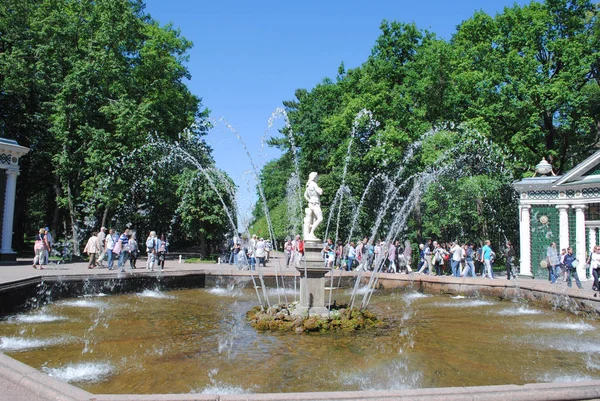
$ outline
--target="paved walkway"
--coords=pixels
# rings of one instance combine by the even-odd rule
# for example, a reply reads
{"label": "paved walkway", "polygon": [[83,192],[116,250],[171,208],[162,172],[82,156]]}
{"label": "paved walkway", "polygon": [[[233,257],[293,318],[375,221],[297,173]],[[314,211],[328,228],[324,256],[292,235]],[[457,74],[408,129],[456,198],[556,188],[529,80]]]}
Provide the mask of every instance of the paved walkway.
{"label": "paved walkway", "polygon": [[[553,285],[547,280],[543,279],[521,278],[517,280],[506,280],[506,276],[499,275],[496,279],[490,280],[479,277],[473,278],[456,278],[449,276],[440,277],[415,274],[382,274],[382,278],[394,278],[402,280],[432,281],[450,283],[467,283],[496,286],[520,286],[524,288],[540,290],[549,293],[564,294],[600,301],[600,295],[591,289],[593,281],[582,281],[583,289],[578,289],[573,281],[572,288],[567,288],[567,283],[560,279],[558,283]],[[119,273],[119,269],[109,270],[105,268],[87,269],[87,262],[78,262],[59,264],[52,263],[39,270],[32,268],[30,259],[19,259],[16,263],[0,264],[0,285],[25,279],[48,276],[88,275],[92,276],[113,275]],[[214,274],[249,275],[249,270],[238,270],[235,265],[211,263],[179,263],[177,255],[173,255],[176,259],[165,261],[165,274],[189,271],[208,271]],[[297,269],[280,267],[284,260],[282,253],[275,253],[266,267],[261,267],[261,272],[267,275],[279,274],[290,275],[297,275]],[[146,257],[140,257],[137,262],[137,269],[131,270],[128,263],[124,274],[158,274],[156,267],[153,272],[145,269]],[[341,274],[345,276],[357,275],[357,273],[334,270],[333,274],[337,277]]]}

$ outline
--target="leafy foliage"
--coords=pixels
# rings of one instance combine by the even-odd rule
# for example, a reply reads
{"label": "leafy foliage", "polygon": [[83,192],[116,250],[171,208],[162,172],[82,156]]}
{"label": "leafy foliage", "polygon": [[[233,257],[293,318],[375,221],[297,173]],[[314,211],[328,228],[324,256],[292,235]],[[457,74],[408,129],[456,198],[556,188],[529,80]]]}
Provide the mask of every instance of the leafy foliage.
{"label": "leafy foliage", "polygon": [[[600,134],[599,93],[600,74],[598,5],[588,0],[547,0],[541,3],[510,7],[494,17],[479,11],[460,25],[451,39],[446,42],[412,24],[384,21],[370,57],[359,68],[348,70],[341,64],[335,81],[325,79],[311,90],[298,89],[294,100],[284,102],[289,118],[291,132],[270,142],[287,153],[266,168],[261,178],[263,187],[273,189],[266,202],[282,203],[282,184],[290,170],[280,169],[274,175],[272,168],[290,156],[289,134],[298,147],[301,176],[306,178],[311,171],[319,172],[325,221],[320,234],[342,239],[363,237],[399,236],[421,241],[425,238],[504,241],[517,239],[516,200],[511,181],[531,174],[530,169],[543,157],[550,158],[557,172],[563,172],[593,153]],[[356,116],[366,108],[380,124],[370,128]],[[289,220],[282,206],[277,218],[282,222]],[[408,202],[414,202],[414,208],[403,207]]]}
{"label": "leafy foliage", "polygon": [[[51,221],[54,232],[74,238],[76,255],[79,242],[93,229],[105,224],[121,230],[129,223],[144,232],[148,227],[167,231],[179,201],[175,197],[181,187],[192,185],[210,199],[210,190],[196,178],[190,185],[192,175],[186,170],[154,172],[152,165],[157,156],[150,151],[138,151],[147,143],[148,133],[153,132],[164,140],[172,143],[179,140],[181,131],[189,128],[198,151],[205,154],[201,159],[208,167],[213,161],[202,139],[207,126],[195,123],[208,117],[198,97],[190,93],[184,82],[191,77],[184,63],[192,44],[170,25],[161,26],[146,13],[142,0],[101,0],[92,2],[77,0],[8,0],[0,3],[0,128],[2,136],[12,138],[33,150],[21,161],[22,177],[17,203],[16,240]],[[223,215],[205,207],[183,209],[184,222],[175,237],[204,241],[228,230],[229,225],[215,223]],[[197,231],[189,221],[192,212],[201,214],[199,220],[212,223]],[[196,197],[194,203],[209,200]]]}

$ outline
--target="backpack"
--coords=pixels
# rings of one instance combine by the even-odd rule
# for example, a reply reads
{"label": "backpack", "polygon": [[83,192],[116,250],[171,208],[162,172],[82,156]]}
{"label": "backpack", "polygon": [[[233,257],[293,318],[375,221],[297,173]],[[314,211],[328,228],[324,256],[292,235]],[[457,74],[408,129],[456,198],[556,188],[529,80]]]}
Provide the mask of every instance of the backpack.
{"label": "backpack", "polygon": [[494,263],[496,256],[495,252],[491,251],[490,256],[490,262],[493,263]]}
{"label": "backpack", "polygon": [[148,237],[148,239],[146,241],[146,245],[147,249],[154,249],[155,245],[155,242],[153,237]]}

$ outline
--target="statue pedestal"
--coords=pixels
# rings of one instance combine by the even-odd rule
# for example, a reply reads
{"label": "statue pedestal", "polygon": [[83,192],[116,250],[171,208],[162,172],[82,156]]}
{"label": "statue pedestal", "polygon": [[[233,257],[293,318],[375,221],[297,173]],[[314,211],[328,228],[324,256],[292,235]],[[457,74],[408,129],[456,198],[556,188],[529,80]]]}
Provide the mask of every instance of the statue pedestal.
{"label": "statue pedestal", "polygon": [[305,265],[298,266],[297,269],[300,273],[300,301],[295,310],[295,314],[300,315],[328,315],[328,309],[325,305],[325,276],[331,269],[325,266],[325,262],[321,255],[323,244],[320,240],[315,241],[305,241],[304,245],[305,253],[304,257]]}

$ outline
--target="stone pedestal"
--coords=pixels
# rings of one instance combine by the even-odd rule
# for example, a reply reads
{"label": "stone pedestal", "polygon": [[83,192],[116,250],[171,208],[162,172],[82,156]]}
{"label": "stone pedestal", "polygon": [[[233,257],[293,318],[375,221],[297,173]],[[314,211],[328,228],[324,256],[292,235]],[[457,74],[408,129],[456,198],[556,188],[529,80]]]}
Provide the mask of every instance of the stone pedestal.
{"label": "stone pedestal", "polygon": [[324,244],[320,241],[305,241],[304,248],[305,248],[304,263],[296,268],[300,273],[300,301],[294,312],[299,315],[328,315],[328,309],[325,304],[325,275],[332,269],[325,267],[325,261],[320,254]]}

